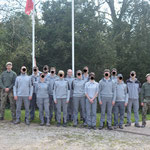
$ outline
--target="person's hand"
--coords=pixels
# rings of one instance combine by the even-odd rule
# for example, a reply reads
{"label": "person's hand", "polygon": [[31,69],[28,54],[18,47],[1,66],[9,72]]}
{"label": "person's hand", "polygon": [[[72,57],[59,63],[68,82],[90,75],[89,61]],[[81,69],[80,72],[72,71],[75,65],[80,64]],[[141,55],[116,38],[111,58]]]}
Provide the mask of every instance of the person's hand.
{"label": "person's hand", "polygon": [[32,96],[29,96],[29,100],[32,100]]}
{"label": "person's hand", "polygon": [[5,88],[5,92],[9,92],[9,88]]}
{"label": "person's hand", "polygon": [[14,100],[17,100],[19,98],[16,96],[14,96]]}
{"label": "person's hand", "polygon": [[144,103],[142,101],[141,106],[144,106]]}
{"label": "person's hand", "polygon": [[92,104],[94,102],[93,99],[90,99],[90,103]]}
{"label": "person's hand", "polygon": [[66,103],[68,104],[69,102],[67,99]]}
{"label": "person's hand", "polygon": [[102,105],[102,101],[100,101],[99,104]]}
{"label": "person's hand", "polygon": [[128,104],[129,103],[125,103],[125,108]]}
{"label": "person's hand", "polygon": [[54,100],[54,103],[57,104],[57,100]]}
{"label": "person's hand", "polygon": [[113,100],[112,103],[113,107],[115,104],[115,102]]}

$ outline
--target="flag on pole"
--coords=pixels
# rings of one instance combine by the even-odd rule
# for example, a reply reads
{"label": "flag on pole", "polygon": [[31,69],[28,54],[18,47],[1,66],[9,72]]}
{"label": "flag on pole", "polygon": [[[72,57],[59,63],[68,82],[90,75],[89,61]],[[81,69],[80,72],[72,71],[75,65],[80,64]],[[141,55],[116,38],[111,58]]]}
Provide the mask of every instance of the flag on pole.
{"label": "flag on pole", "polygon": [[33,4],[34,6],[33,1],[34,0],[27,0],[26,5],[25,12],[27,15],[31,15],[30,14],[33,9]]}

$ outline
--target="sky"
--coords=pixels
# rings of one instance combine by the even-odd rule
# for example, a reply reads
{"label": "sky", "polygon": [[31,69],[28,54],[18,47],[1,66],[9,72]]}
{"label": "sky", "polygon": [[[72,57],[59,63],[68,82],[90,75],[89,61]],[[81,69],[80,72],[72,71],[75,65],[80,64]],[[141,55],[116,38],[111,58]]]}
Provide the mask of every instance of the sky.
{"label": "sky", "polygon": [[[10,10],[14,8],[17,8],[19,10],[25,10],[26,0],[0,0],[0,11],[2,7],[2,9],[5,9],[7,8],[7,10],[10,9]],[[40,4],[45,1],[47,0],[34,0],[36,4],[37,2],[38,4],[36,6],[37,12],[39,17],[41,17],[42,13],[41,15],[40,6],[41,6]],[[119,1],[123,1],[121,0],[115,0],[115,7],[117,11],[119,11],[121,6],[119,3]],[[107,12],[111,12],[110,11],[107,4],[106,4],[104,5],[103,5],[102,9]],[[4,16],[8,16],[6,15],[10,13],[9,12],[3,13],[5,12],[1,13],[1,10],[0,12],[0,21]],[[18,3],[21,3],[21,7],[19,6],[18,8]],[[150,4],[150,0],[145,0],[143,1],[148,1]],[[98,1],[96,0],[95,0],[96,2]],[[68,0],[70,1],[72,0]]]}

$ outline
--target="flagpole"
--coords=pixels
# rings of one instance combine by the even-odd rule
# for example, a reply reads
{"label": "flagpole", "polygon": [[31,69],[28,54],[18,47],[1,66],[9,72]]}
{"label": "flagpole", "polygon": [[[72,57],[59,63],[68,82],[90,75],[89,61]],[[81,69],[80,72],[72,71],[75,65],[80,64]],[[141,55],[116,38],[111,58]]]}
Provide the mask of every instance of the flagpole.
{"label": "flagpole", "polygon": [[74,55],[74,49],[75,51],[74,44],[74,0],[72,0],[72,72],[74,77],[75,73],[75,69],[74,62],[75,64]]}
{"label": "flagpole", "polygon": [[32,18],[32,67],[36,66],[35,65],[35,4],[34,6],[35,2],[33,0],[33,5]]}

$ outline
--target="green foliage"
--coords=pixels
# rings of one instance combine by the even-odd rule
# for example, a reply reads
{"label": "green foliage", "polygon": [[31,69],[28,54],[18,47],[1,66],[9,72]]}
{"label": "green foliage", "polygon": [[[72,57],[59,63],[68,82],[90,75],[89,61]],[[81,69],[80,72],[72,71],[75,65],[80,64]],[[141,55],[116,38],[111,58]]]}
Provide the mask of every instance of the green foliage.
{"label": "green foliage", "polygon": [[[77,0],[75,2],[75,66],[76,70],[81,69],[85,66],[89,66],[90,71],[94,71],[98,81],[102,76],[103,71],[106,67],[112,69],[113,67],[117,68],[119,73],[123,73],[125,79],[128,79],[130,70],[135,70],[139,79],[143,82],[145,81],[145,74],[149,72],[150,60],[149,62],[150,54],[150,5],[148,2],[141,0],[122,0],[121,2],[122,6],[119,12],[116,11],[114,5],[114,1],[108,0],[103,6],[107,4],[110,9],[110,17],[108,18],[102,9],[101,5],[97,6],[95,1]],[[48,0],[42,3],[41,11],[42,13],[42,18],[36,18],[36,56],[37,64],[42,71],[43,65],[56,66],[57,70],[62,69],[65,71],[69,68],[71,68],[72,58],[71,47],[72,49],[71,26],[71,1],[65,0]],[[27,65],[30,74],[31,72],[31,67],[32,59],[31,55],[32,51],[32,26],[31,17],[26,15],[23,13],[15,11],[17,13],[12,13],[9,19],[4,19],[0,24],[0,61],[1,59],[0,71],[4,70],[6,61],[13,61],[14,70],[19,74],[21,65]],[[111,19],[111,23],[107,21]]]}

